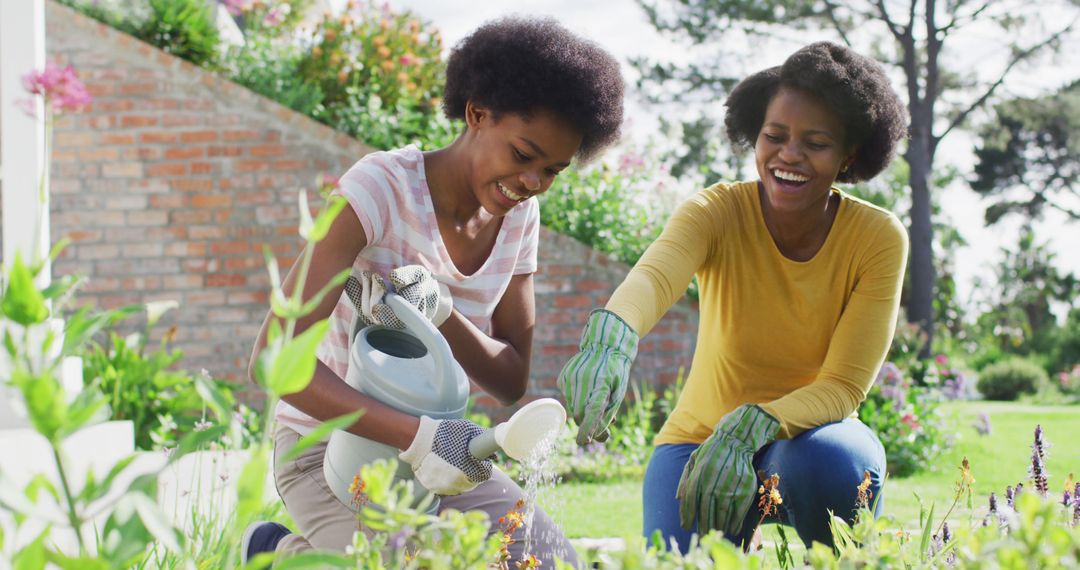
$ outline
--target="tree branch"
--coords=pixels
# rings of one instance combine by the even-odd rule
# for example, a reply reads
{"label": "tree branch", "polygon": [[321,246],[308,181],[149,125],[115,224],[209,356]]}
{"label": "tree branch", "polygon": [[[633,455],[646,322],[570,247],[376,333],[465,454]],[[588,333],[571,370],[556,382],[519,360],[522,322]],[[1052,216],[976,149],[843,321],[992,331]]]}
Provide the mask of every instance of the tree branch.
{"label": "tree branch", "polygon": [[890,31],[897,40],[901,40],[904,32],[896,24],[889,15],[883,0],[876,0],[875,4],[878,10],[881,19],[886,24]]}
{"label": "tree branch", "polygon": [[968,24],[977,20],[982,13],[995,3],[994,0],[988,0],[968,15],[962,15],[954,14],[953,18],[945,25],[940,28],[940,31],[946,36],[955,29],[958,29]]}
{"label": "tree branch", "polygon": [[1046,47],[1054,43],[1061,37],[1071,31],[1079,17],[1074,19],[1067,26],[1036,44],[1027,49],[1016,53],[997,78],[982,95],[953,119],[945,130],[939,136],[932,136],[932,148],[937,146],[939,141],[964,122],[969,115],[984,104],[1004,82],[1006,78],[1013,68],[1020,63]]}
{"label": "tree branch", "polygon": [[835,12],[837,7],[833,1],[829,0],[825,0],[826,14],[829,20],[846,46],[851,47],[852,43],[851,42],[836,16]]}

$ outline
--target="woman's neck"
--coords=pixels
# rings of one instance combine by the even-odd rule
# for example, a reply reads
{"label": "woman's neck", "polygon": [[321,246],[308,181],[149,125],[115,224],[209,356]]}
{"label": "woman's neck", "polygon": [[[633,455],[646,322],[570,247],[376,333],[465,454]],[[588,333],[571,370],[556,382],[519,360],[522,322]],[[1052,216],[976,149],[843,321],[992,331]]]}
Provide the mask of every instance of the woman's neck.
{"label": "woman's neck", "polygon": [[784,256],[795,261],[806,261],[813,258],[824,244],[834,221],[839,207],[840,196],[834,192],[830,192],[821,200],[800,211],[781,212],[772,208],[764,194],[764,190],[758,185],[758,196],[767,230],[777,247]]}
{"label": "woman's neck", "polygon": [[469,183],[468,169],[470,164],[464,148],[462,136],[449,145],[437,150],[424,153],[425,175],[436,216],[441,220],[451,222],[455,228],[462,229],[491,217],[481,206],[475,196]]}

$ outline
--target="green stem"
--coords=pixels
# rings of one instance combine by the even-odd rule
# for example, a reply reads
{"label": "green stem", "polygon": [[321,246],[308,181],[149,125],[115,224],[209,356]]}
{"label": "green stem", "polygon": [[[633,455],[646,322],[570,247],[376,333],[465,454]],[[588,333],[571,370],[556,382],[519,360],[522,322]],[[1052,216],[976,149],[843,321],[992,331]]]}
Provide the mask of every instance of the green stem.
{"label": "green stem", "polygon": [[42,259],[47,252],[42,253],[42,236],[45,220],[48,213],[48,197],[47,190],[49,175],[53,119],[53,114],[50,107],[50,101],[46,98],[45,105],[45,115],[44,162],[39,177],[38,192],[39,206],[37,225],[35,229],[32,264]]}
{"label": "green stem", "polygon": [[81,522],[76,511],[74,498],[69,485],[60,450],[57,442],[50,442],[60,479],[66,503],[69,523],[74,531],[79,545],[79,550],[80,556],[84,555],[87,551],[81,533]]}

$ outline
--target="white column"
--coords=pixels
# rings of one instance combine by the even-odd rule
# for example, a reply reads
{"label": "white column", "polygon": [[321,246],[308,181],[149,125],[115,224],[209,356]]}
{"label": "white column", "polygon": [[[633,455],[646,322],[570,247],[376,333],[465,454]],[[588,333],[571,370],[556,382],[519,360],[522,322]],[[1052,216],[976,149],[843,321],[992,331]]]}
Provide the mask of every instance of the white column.
{"label": "white column", "polygon": [[[44,112],[40,97],[33,98],[36,109],[35,116],[28,115],[20,105],[21,101],[31,100],[31,96],[23,90],[22,77],[31,71],[43,69],[45,62],[45,25],[44,0],[0,0],[0,124],[0,176],[2,180],[3,214],[2,218],[3,260],[10,264],[16,250],[20,251],[23,260],[28,262],[37,246],[39,256],[46,257],[50,248],[48,200],[48,189],[44,203],[38,198],[40,178],[46,162]],[[51,270],[47,265],[39,276],[38,286],[48,285]]]}

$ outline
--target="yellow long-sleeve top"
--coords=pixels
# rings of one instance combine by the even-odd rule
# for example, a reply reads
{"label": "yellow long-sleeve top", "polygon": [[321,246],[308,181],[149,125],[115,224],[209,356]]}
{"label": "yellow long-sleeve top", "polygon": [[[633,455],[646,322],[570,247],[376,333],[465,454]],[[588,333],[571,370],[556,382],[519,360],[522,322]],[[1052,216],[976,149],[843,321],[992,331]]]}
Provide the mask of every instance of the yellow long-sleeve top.
{"label": "yellow long-sleeve top", "polygon": [[683,294],[695,273],[700,287],[700,321],[695,352],[683,392],[673,412],[657,436],[654,443],[700,443],[708,437],[721,417],[742,404],[756,403],[781,422],[780,437],[793,437],[805,430],[851,416],[866,395],[887,352],[894,331],[908,247],[907,234],[898,219],[889,212],[834,189],[842,197],[835,219],[822,248],[807,262],[794,261],[782,256],[766,227],[755,181],[711,186],[682,204],[606,305],[643,337]]}

